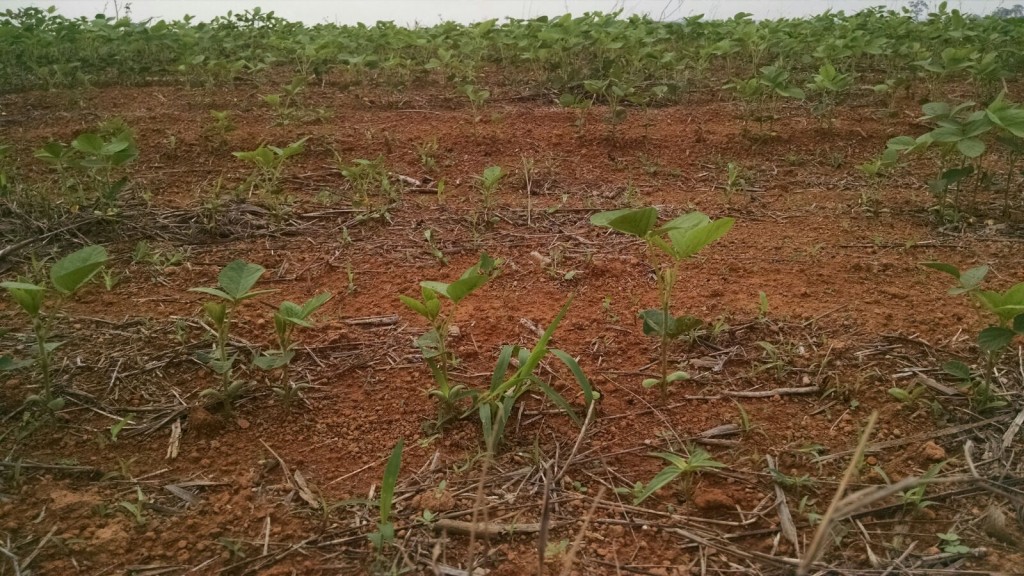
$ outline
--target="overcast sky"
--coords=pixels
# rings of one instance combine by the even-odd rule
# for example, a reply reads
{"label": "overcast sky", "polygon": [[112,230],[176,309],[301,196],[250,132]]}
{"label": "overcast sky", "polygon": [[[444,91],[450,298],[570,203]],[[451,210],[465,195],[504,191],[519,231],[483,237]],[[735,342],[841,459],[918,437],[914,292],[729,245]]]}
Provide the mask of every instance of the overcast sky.
{"label": "overcast sky", "polygon": [[[291,20],[300,20],[310,24],[333,22],[344,24],[371,23],[381,20],[391,20],[404,25],[420,24],[429,25],[448,20],[468,23],[487,19],[508,17],[525,18],[542,15],[579,14],[588,11],[610,11],[622,8],[627,14],[636,13],[669,19],[701,14],[709,18],[728,18],[738,12],[748,12],[759,18],[770,18],[804,16],[822,12],[827,9],[853,11],[880,5],[895,9],[907,4],[908,0],[283,0],[256,2],[236,0],[136,0],[129,2],[115,2],[123,16],[126,5],[130,5],[133,19],[179,19],[189,13],[204,21],[232,10],[236,12],[257,6]],[[98,13],[114,14],[115,0],[46,0],[40,1],[0,0],[0,8],[16,8],[24,6],[56,6],[61,13],[69,17],[92,16]],[[1024,0],[950,0],[950,8],[987,14],[996,8],[1024,2]],[[929,0],[929,5],[937,5],[937,0]]]}

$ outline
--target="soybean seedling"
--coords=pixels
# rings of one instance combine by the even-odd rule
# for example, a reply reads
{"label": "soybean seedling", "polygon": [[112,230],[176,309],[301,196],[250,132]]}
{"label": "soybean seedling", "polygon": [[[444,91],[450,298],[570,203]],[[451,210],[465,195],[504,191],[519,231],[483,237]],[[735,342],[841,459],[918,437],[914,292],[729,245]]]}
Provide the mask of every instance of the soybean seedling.
{"label": "soybean seedling", "polygon": [[273,317],[278,349],[261,355],[253,361],[256,366],[267,371],[281,369],[281,377],[278,385],[272,389],[284,402],[285,406],[290,408],[291,404],[309,384],[293,383],[290,377],[290,364],[295,354],[292,333],[296,327],[312,328],[314,325],[310,319],[312,314],[333,297],[329,291],[312,297],[303,304],[299,304],[289,301],[282,302]]}
{"label": "soybean seedling", "polygon": [[667,397],[668,385],[689,378],[688,373],[681,371],[669,372],[668,347],[670,340],[694,331],[701,325],[701,321],[693,316],[673,316],[670,311],[671,293],[678,278],[681,262],[693,256],[706,246],[724,236],[733,227],[734,221],[731,217],[713,220],[701,212],[692,212],[678,217],[657,228],[658,210],[653,207],[637,209],[622,209],[595,214],[591,219],[592,224],[605,227],[640,238],[647,244],[649,253],[658,268],[658,282],[660,298],[660,308],[641,311],[644,335],[660,336],[660,362],[661,374],[659,378],[644,379],[643,385],[648,388],[656,386],[660,389],[663,399]]}
{"label": "soybean seedling", "polygon": [[[421,301],[405,295],[399,295],[400,301],[408,308],[426,319],[432,328],[420,337],[415,342],[431,372],[436,387],[427,393],[440,402],[439,424],[458,414],[458,406],[464,400],[472,397],[474,393],[463,384],[452,381],[450,374],[453,358],[448,349],[448,335],[459,303],[494,276],[501,262],[482,253],[479,261],[463,273],[459,279],[449,284],[431,281],[421,282]],[[452,306],[444,314],[440,296],[450,301]]]}
{"label": "soybean seedling", "polygon": [[305,149],[304,143],[309,137],[305,137],[282,148],[274,146],[262,145],[253,151],[239,151],[231,153],[236,157],[252,164],[254,168],[252,173],[242,186],[251,193],[253,189],[259,189],[262,193],[275,194],[280,191],[280,180],[285,161],[289,158],[302,153]]}
{"label": "soybean seedling", "polygon": [[501,180],[506,175],[501,166],[489,166],[483,172],[481,176],[477,176],[477,185],[482,196],[485,220],[490,221],[490,215],[492,211],[496,206],[496,200],[495,195]]}
{"label": "soybean seedling", "polygon": [[1007,348],[1016,337],[1024,334],[1024,281],[1002,292],[985,290],[979,288],[990,268],[984,264],[961,272],[955,265],[939,262],[926,262],[921,265],[950,275],[957,279],[958,285],[949,289],[948,294],[953,295],[969,294],[987,311],[996,318],[997,323],[984,329],[978,334],[977,341],[979,347],[986,352],[996,354]]}
{"label": "soybean seedling", "polygon": [[36,351],[34,360],[16,360],[9,356],[0,356],[0,370],[14,370],[35,364],[39,372],[43,393],[29,397],[29,402],[41,402],[53,411],[63,407],[63,400],[54,396],[51,369],[54,350],[63,343],[48,341],[50,321],[62,304],[77,292],[100,270],[107,260],[107,251],[101,246],[87,246],[68,255],[57,261],[49,270],[50,288],[57,293],[58,298],[51,308],[44,308],[44,300],[49,290],[43,283],[13,282],[2,282],[0,286],[7,290],[16,303],[31,319]]}
{"label": "soybean seedling", "polygon": [[240,304],[259,295],[272,292],[272,290],[251,290],[265,271],[264,267],[236,259],[222,269],[218,277],[218,286],[213,288],[205,287],[192,288],[191,291],[213,296],[217,299],[203,303],[203,310],[212,323],[215,340],[213,353],[203,353],[200,358],[221,380],[220,389],[212,388],[202,391],[201,396],[221,401],[226,412],[231,411],[234,400],[238,398],[244,390],[244,382],[233,378],[233,369],[237,354],[228,355],[228,342],[230,333],[231,315]]}
{"label": "soybean seedling", "polygon": [[469,99],[473,112],[475,116],[474,121],[480,121],[480,113],[490,96],[490,91],[486,89],[482,89],[472,84],[468,84],[461,87],[460,90]]}

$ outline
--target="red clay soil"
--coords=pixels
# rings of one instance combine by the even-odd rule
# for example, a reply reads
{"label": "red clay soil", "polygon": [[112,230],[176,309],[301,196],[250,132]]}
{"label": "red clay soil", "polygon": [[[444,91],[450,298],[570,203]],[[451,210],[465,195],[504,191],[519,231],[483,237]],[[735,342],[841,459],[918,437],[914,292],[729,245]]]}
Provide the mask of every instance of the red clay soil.
{"label": "red clay soil", "polygon": [[[1024,277],[1024,255],[1015,223],[975,221],[963,231],[940,230],[930,218],[925,166],[870,183],[855,167],[874,158],[892,136],[921,133],[914,101],[892,114],[870,99],[843,106],[834,129],[825,129],[806,109],[792,108],[768,130],[743,122],[734,103],[697,99],[662,109],[631,110],[625,123],[610,129],[597,107],[579,129],[573,112],[546,101],[497,98],[477,115],[424,90],[397,102],[372,90],[311,89],[303,105],[328,117],[280,125],[252,86],[218,89],[146,87],[2,96],[2,140],[12,146],[19,180],[39,182],[52,176],[31,154],[51,138],[64,142],[115,117],[132,127],[139,149],[122,218],[37,244],[38,254],[63,253],[85,238],[107,245],[119,283],[109,292],[97,281],[64,307],[54,326],[66,406],[53,417],[19,407],[36,383],[27,371],[4,377],[1,390],[0,546],[36,574],[267,574],[446,573],[439,566],[465,567],[471,557],[491,575],[536,573],[543,494],[552,502],[545,563],[552,574],[569,558],[571,574],[791,573],[815,532],[810,520],[825,512],[871,411],[880,412],[871,453],[857,469],[851,489],[898,481],[944,461],[943,475],[967,474],[962,443],[996,441],[1016,412],[1011,406],[980,416],[939,367],[948,360],[978,361],[973,335],[986,324],[967,299],[946,296],[950,278],[919,266],[924,260],[991,266],[990,282],[1001,289]],[[487,465],[478,422],[469,419],[432,431],[438,407],[426,394],[432,379],[412,342],[427,326],[399,303],[398,294],[419,295],[419,280],[451,281],[482,253],[505,259],[499,276],[459,305],[454,342],[460,378],[477,389],[486,387],[501,344],[531,345],[570,295],[574,298],[553,345],[574,355],[602,395],[578,448],[579,427],[539,396],[528,396],[495,460]],[[940,568],[1021,572],[1023,535],[1008,501],[970,483],[929,486],[923,509],[896,496],[872,504],[840,523],[821,562],[844,574]],[[273,347],[272,309],[285,299],[300,301],[326,289],[337,295],[320,312],[314,329],[298,330],[297,374],[313,384],[293,408],[285,409],[262,372],[245,371],[255,383],[230,415],[199,397],[216,379],[194,356],[211,345],[194,287],[215,285],[218,269],[238,257],[268,269],[259,287],[277,290],[240,308],[233,340],[244,349]],[[656,204],[665,216],[693,210],[737,219],[732,232],[684,265],[673,309],[705,319],[707,331],[672,348],[671,361],[692,374],[663,400],[639,383],[656,370],[657,344],[642,334],[637,311],[657,305],[656,279],[640,244],[588,224],[597,210]],[[337,169],[336,155],[345,161],[382,156],[390,172],[445,185],[445,195],[406,190],[394,205],[353,206],[351,187]],[[285,166],[284,193],[293,202],[276,213],[261,195],[231,197],[250,169],[230,152],[306,138],[306,151]],[[676,482],[634,507],[632,487],[650,480],[666,464],[650,452],[684,450],[701,445],[727,467]],[[396,499],[396,541],[379,553],[369,543],[385,460],[400,437],[406,441]],[[433,531],[422,511],[469,523],[474,511],[507,529],[488,539]],[[800,539],[798,551],[782,534],[768,455],[789,478],[807,477],[784,488]],[[493,221],[483,215],[475,178],[490,164],[506,168]],[[4,347],[22,355],[30,342],[28,324],[3,300]],[[541,373],[579,409],[583,401],[568,372],[552,362]],[[221,141],[209,135],[210,110],[230,110],[237,127]],[[182,251],[181,263],[132,261],[140,239],[164,254]],[[935,382],[917,402],[900,403],[886,391],[918,381]],[[955,532],[972,554],[943,556],[937,533]],[[727,197],[724,186],[729,161],[745,170],[744,187]],[[5,262],[5,281],[31,270],[28,250]],[[416,146],[437,140],[436,171],[423,166]],[[172,434],[182,428],[178,457],[167,457]],[[447,265],[434,256],[423,234],[428,228]],[[1008,517],[999,532],[988,519],[1001,509]],[[221,208],[210,208],[219,181],[224,194]],[[18,573],[1,557],[0,574]],[[544,481],[569,463],[558,483]],[[725,424],[729,435],[703,436]],[[110,428],[128,418],[115,440]]]}

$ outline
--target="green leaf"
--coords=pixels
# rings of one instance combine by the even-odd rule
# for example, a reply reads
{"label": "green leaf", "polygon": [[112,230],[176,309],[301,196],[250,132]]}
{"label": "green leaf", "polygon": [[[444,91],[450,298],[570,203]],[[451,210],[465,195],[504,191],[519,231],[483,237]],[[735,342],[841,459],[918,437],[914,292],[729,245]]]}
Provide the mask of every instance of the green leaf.
{"label": "green leaf", "polygon": [[649,454],[652,456],[658,457],[663,459],[673,466],[677,468],[681,471],[687,471],[689,468],[689,464],[686,458],[676,454],[668,452],[655,452]]}
{"label": "green leaf", "polygon": [[1012,324],[1013,330],[1019,334],[1024,334],[1024,312],[1014,317]]}
{"label": "green leaf", "polygon": [[207,315],[218,327],[222,325],[226,317],[227,311],[226,304],[221,302],[210,301],[203,303],[203,310]]}
{"label": "green leaf", "polygon": [[307,318],[314,312],[321,307],[333,297],[332,293],[328,292],[318,294],[308,300],[302,304],[302,311],[301,309],[302,318]]}
{"label": "green leaf", "polygon": [[288,364],[293,358],[295,354],[293,350],[287,350],[282,354],[264,355],[254,358],[253,364],[259,368],[268,371],[280,368]]}
{"label": "green leaf", "polygon": [[511,362],[511,358],[518,352],[518,347],[510,345],[506,345],[501,348],[494,372],[492,374],[489,390],[493,391],[498,389],[505,380],[508,368]]}
{"label": "green leaf", "polygon": [[564,363],[570,370],[583,393],[585,403],[588,408],[595,398],[593,387],[589,380],[575,359],[564,351],[557,349],[553,349],[549,351]]}
{"label": "green leaf", "polygon": [[959,361],[950,361],[942,365],[943,371],[961,380],[967,381],[971,379],[971,368],[964,363]]}
{"label": "green leaf", "polygon": [[660,336],[664,333],[669,338],[677,338],[681,333],[676,326],[675,318],[670,315],[666,317],[661,309],[648,309],[638,313],[642,320],[642,329],[644,334],[648,336]]}
{"label": "green leaf", "polygon": [[99,135],[91,133],[83,133],[73,140],[71,144],[73,148],[85,153],[95,155],[101,154],[103,149],[104,144],[102,139]]}
{"label": "green leaf", "polygon": [[668,232],[668,236],[672,244],[675,259],[682,259],[690,257],[706,246],[724,236],[732,227],[734,223],[734,218],[722,218],[688,230],[681,229]]}
{"label": "green leaf", "polygon": [[518,373],[526,375],[532,374],[540,362],[547,353],[547,346],[555,331],[567,312],[573,300],[572,295],[561,308],[531,351],[525,362],[522,362]]}
{"label": "green leaf", "polygon": [[785,96],[791,98],[803,100],[807,97],[803,90],[797,87],[781,87],[775,89],[780,95]]}
{"label": "green leaf", "polygon": [[107,251],[101,246],[96,245],[85,247],[70,254],[57,261],[50,270],[50,278],[54,288],[64,295],[71,295],[96,274],[107,260]]}
{"label": "green leaf", "polygon": [[661,384],[663,382],[659,379],[649,378],[642,381],[642,386],[645,388],[652,388]]}
{"label": "green leaf", "polygon": [[235,260],[223,268],[218,276],[219,286],[229,297],[233,302],[238,302],[255,295],[248,293],[266,270],[260,265],[248,263],[242,260]]}
{"label": "green leaf", "polygon": [[30,316],[34,318],[38,315],[41,309],[45,292],[43,287],[32,284],[8,281],[0,283],[0,287],[7,289],[11,296],[20,307]]}
{"label": "green leaf", "polygon": [[0,357],[0,371],[14,371],[32,365],[33,361],[29,359],[21,360],[16,360],[9,356],[4,356]]}
{"label": "green leaf", "polygon": [[403,295],[399,295],[398,298],[405,306],[414,312],[429,319],[430,317],[424,304],[410,297]]}
{"label": "green leaf", "polygon": [[923,262],[919,264],[925,267],[943,272],[950,275],[959,280],[961,276],[960,270],[956,266],[946,263],[934,261],[936,262]]}
{"label": "green leaf", "polygon": [[441,353],[441,339],[436,329],[432,329],[422,335],[416,339],[415,344],[420,351],[425,360],[430,360],[439,357]]}
{"label": "green leaf", "polygon": [[1003,349],[1011,343],[1016,333],[1012,330],[1002,327],[994,326],[985,329],[980,332],[978,336],[978,343],[979,347],[986,351],[991,352],[997,351]]}
{"label": "green leaf", "polygon": [[659,234],[666,233],[672,230],[689,230],[710,222],[710,218],[703,213],[697,211],[684,214],[676,218],[671,220],[657,229],[654,233]]}
{"label": "green leaf", "polygon": [[456,304],[488,281],[489,277],[485,275],[477,273],[468,277],[461,278],[447,286],[447,291],[446,295]]}
{"label": "green leaf", "polygon": [[188,290],[190,291],[201,293],[214,296],[228,301],[232,300],[231,296],[223,291],[215,288],[201,287],[191,288]]}
{"label": "green leaf", "polygon": [[652,207],[637,209],[621,209],[594,214],[591,218],[591,224],[598,226],[609,227],[620,232],[643,238],[651,231],[657,220],[657,209]]}
{"label": "green leaf", "polygon": [[966,138],[956,142],[955,146],[960,153],[969,158],[976,158],[982,155],[986,149],[985,143],[981,140],[976,138]]}
{"label": "green leaf", "polygon": [[535,384],[551,401],[568,415],[578,426],[582,426],[582,421],[575,412],[570,404],[559,393],[542,381],[536,379]]}
{"label": "green leaf", "polygon": [[400,471],[401,462],[404,440],[400,438],[393,450],[386,464],[381,486],[379,511],[382,525],[387,524],[390,518],[394,493]]}
{"label": "green leaf", "polygon": [[904,389],[897,387],[893,387],[888,390],[888,393],[896,399],[901,402],[906,402],[910,399],[910,395]]}
{"label": "green leaf", "polygon": [[655,475],[650,482],[645,485],[643,490],[635,497],[634,504],[638,504],[642,502],[658,490],[670,483],[683,472],[677,466],[670,466],[665,468]]}
{"label": "green leaf", "polygon": [[887,148],[897,150],[909,150],[913,148],[917,145],[917,141],[913,137],[907,136],[900,136],[889,139],[887,143]]}
{"label": "green leaf", "polygon": [[960,282],[963,289],[968,291],[977,288],[981,283],[989,271],[989,267],[986,265],[975,267],[964,271],[960,276]]}
{"label": "green leaf", "polygon": [[666,383],[672,383],[689,379],[690,375],[686,372],[682,371],[677,371],[670,374],[666,377]]}

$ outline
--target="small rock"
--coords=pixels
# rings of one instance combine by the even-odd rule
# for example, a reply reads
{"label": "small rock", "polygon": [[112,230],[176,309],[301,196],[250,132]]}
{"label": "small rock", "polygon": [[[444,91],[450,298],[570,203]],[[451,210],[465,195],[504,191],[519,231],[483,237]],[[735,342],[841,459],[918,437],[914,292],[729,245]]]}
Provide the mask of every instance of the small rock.
{"label": "small rock", "polygon": [[212,414],[201,406],[196,406],[190,409],[187,419],[187,429],[202,436],[216,431],[220,429],[223,423],[220,419]]}
{"label": "small rock", "polygon": [[249,428],[251,426],[250,425],[249,421],[243,418],[240,418],[236,421],[239,428],[244,430]]}
{"label": "small rock", "polygon": [[878,463],[878,459],[874,456],[868,456],[865,461],[870,466],[876,466]]}
{"label": "small rock", "polygon": [[933,441],[928,441],[921,447],[921,454],[924,459],[929,462],[938,462],[946,459],[946,453],[944,449]]}
{"label": "small rock", "polygon": [[412,506],[419,510],[428,510],[434,512],[447,512],[454,509],[456,503],[453,496],[446,490],[430,490],[415,497],[412,501]]}
{"label": "small rock", "polygon": [[693,502],[696,507],[701,510],[735,510],[736,504],[732,497],[722,490],[711,488],[699,488],[696,492],[693,498]]}

